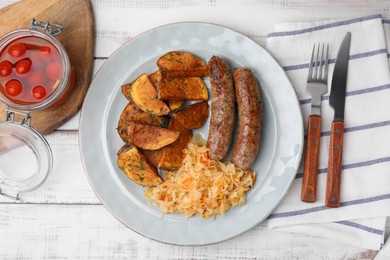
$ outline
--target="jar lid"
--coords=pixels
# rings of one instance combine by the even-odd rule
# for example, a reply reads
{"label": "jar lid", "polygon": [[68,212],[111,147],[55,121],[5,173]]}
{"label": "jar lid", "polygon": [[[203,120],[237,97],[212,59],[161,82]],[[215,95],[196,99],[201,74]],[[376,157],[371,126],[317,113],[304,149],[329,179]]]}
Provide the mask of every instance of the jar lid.
{"label": "jar lid", "polygon": [[25,118],[19,122],[14,121],[14,112],[7,112],[7,121],[0,122],[0,194],[15,199],[19,199],[19,193],[28,192],[37,188],[43,184],[52,168],[53,162],[53,158],[51,149],[47,141],[40,133],[30,126],[30,115],[27,113]]}

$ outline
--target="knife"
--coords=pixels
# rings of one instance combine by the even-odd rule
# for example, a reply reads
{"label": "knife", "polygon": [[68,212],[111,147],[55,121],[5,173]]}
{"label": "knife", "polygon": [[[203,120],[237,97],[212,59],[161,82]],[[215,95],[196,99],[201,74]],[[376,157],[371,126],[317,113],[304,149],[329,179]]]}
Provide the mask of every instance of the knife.
{"label": "knife", "polygon": [[346,91],[347,76],[348,72],[349,55],[351,39],[351,34],[349,31],[345,36],[342,42],[339,50],[337,56],[332,79],[329,101],[330,106],[334,109],[334,118],[332,122],[329,149],[328,169],[325,202],[325,206],[330,207],[340,207],[340,190],[341,180],[342,158],[343,146],[344,124],[344,114]]}

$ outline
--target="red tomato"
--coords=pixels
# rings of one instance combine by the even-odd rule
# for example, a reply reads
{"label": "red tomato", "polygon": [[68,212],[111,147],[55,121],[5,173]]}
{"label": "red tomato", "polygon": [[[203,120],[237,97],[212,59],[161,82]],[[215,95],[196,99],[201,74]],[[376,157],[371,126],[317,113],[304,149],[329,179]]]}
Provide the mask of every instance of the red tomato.
{"label": "red tomato", "polygon": [[0,63],[0,76],[5,77],[11,74],[13,66],[11,62],[7,60],[5,60]]}
{"label": "red tomato", "polygon": [[37,86],[32,89],[32,93],[34,97],[34,98],[39,99],[41,99],[45,97],[46,95],[46,89],[42,86]]}
{"label": "red tomato", "polygon": [[19,61],[18,61],[15,66],[17,73],[21,74],[25,74],[29,72],[31,68],[31,60],[29,59],[23,59]]}
{"label": "red tomato", "polygon": [[46,68],[46,76],[51,79],[54,80],[58,80],[60,77],[61,67],[60,63],[56,62],[51,62],[53,63],[49,63]]}
{"label": "red tomato", "polygon": [[43,82],[45,79],[45,74],[44,76],[43,72],[39,71],[34,71],[30,77],[28,77],[28,82],[29,80],[30,85],[36,85],[43,84]]}
{"label": "red tomato", "polygon": [[39,49],[40,53],[43,58],[50,58],[51,56],[51,48],[47,46],[40,46]]}
{"label": "red tomato", "polygon": [[11,45],[9,49],[8,48],[8,53],[13,57],[20,57],[25,54],[26,50],[26,48],[24,44],[20,43],[16,43],[12,45]]}
{"label": "red tomato", "polygon": [[22,91],[22,83],[20,81],[13,79],[7,82],[5,87],[6,89],[6,93],[10,96],[15,96],[19,95]]}

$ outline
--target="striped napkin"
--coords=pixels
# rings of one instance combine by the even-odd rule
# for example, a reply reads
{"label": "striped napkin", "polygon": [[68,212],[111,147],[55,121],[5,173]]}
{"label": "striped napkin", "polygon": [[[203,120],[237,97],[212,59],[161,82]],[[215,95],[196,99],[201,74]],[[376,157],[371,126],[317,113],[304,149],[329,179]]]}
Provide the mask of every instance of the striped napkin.
{"label": "striped napkin", "polygon": [[[269,228],[286,231],[304,233],[324,237],[364,248],[379,250],[383,242],[386,216],[390,216],[390,85],[389,52],[386,43],[386,37],[390,40],[390,22],[382,19],[379,14],[351,19],[277,24],[274,32],[267,35],[267,49],[284,68],[294,87],[300,103],[306,129],[311,107],[311,97],[305,91],[309,63],[313,44],[319,42],[330,43],[329,64],[328,93],[322,97],[322,124],[317,199],[316,203],[305,203],[300,201],[303,167],[303,162],[289,191],[281,203],[269,217],[267,222]],[[328,208],[324,206],[328,160],[330,128],[334,113],[329,104],[330,84],[337,52],[343,38],[348,31],[352,33],[345,113],[345,127],[341,190],[341,208]]]}

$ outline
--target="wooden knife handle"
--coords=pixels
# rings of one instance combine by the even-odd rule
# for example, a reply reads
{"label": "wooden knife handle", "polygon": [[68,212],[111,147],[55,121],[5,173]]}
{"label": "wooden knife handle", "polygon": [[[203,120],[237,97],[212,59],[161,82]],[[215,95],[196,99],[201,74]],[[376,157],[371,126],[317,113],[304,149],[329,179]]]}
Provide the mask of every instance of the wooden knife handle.
{"label": "wooden knife handle", "polygon": [[321,116],[317,115],[310,115],[308,122],[308,126],[305,155],[303,175],[302,185],[301,200],[304,202],[315,202],[316,200],[317,181],[318,173],[318,166],[320,146],[321,124]]}
{"label": "wooden knife handle", "polygon": [[326,191],[325,206],[330,207],[340,207],[340,187],[341,181],[342,159],[343,145],[344,125],[344,121],[333,121],[332,123],[329,150],[328,169]]}

